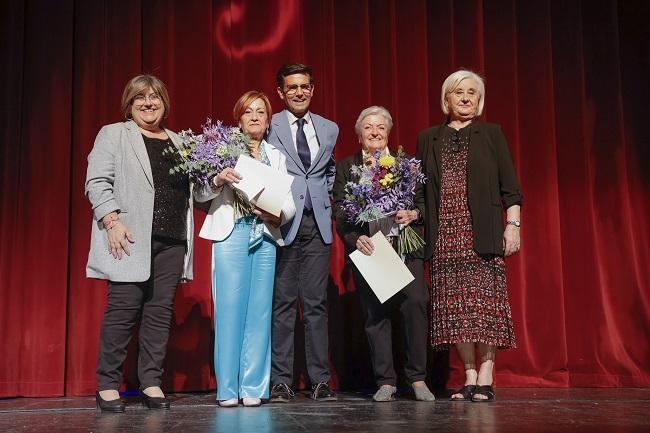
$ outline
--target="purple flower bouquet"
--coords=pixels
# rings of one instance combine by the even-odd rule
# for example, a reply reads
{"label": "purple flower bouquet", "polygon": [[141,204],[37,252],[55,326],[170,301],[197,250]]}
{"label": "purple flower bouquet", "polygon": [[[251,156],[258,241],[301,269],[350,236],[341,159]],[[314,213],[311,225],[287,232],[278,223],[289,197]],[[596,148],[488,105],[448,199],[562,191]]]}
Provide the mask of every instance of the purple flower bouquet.
{"label": "purple flower bouquet", "polygon": [[196,135],[191,129],[179,132],[181,142],[180,149],[172,146],[164,150],[162,154],[175,154],[180,162],[170,170],[170,174],[181,173],[189,175],[191,181],[200,185],[207,185],[213,177],[227,167],[233,168],[236,164],[239,155],[248,153],[249,137],[236,127],[224,126],[220,120],[213,124],[209,117],[202,127],[202,134]]}
{"label": "purple flower bouquet", "polygon": [[[396,156],[382,155],[378,152],[368,158],[363,165],[356,165],[351,167],[351,173],[358,178],[357,182],[348,182],[345,187],[346,197],[342,203],[342,207],[349,222],[357,224],[368,223],[390,216],[400,210],[412,210],[415,206],[414,202],[417,183],[424,184],[426,180],[421,168],[421,162],[414,158],[408,158],[400,145]],[[416,231],[410,226],[399,228],[398,253],[402,255],[415,251],[424,245],[424,241]]]}

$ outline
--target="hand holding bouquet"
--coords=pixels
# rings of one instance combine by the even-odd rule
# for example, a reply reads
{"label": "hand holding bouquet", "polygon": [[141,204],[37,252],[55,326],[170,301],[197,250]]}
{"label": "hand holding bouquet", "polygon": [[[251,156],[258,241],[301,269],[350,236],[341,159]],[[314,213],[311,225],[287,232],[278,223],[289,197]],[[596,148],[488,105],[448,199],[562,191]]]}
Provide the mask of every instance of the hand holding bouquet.
{"label": "hand holding bouquet", "polygon": [[209,117],[202,127],[202,134],[197,135],[191,130],[180,131],[181,144],[180,148],[171,146],[164,150],[163,154],[176,154],[180,161],[177,165],[170,170],[170,174],[179,173],[188,174],[191,181],[202,186],[209,184],[213,177],[227,167],[234,168],[238,158],[242,154],[248,154],[249,137],[237,127],[224,126],[220,120],[214,125]]}
{"label": "hand holding bouquet", "polygon": [[[210,184],[213,178],[226,168],[234,168],[240,155],[249,155],[250,138],[237,127],[224,126],[220,120],[214,125],[209,117],[202,127],[202,134],[197,135],[191,129],[179,132],[181,143],[180,147],[170,146],[164,150],[162,154],[171,154],[176,156],[179,163],[170,170],[170,174],[180,173],[188,174],[192,182],[201,186],[206,186]],[[247,216],[251,211],[252,207],[247,198],[236,188],[233,192],[234,199],[235,216]]]}

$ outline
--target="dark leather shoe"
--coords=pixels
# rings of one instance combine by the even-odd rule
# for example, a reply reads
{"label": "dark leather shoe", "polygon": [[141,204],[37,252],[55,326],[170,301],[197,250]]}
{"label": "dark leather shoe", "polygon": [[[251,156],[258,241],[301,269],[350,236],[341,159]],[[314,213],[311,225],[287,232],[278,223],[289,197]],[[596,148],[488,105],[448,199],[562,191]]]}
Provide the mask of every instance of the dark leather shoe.
{"label": "dark leather shoe", "polygon": [[331,390],[326,382],[322,382],[312,387],[311,399],[318,401],[336,401],[337,397],[336,393]]}
{"label": "dark leather shoe", "polygon": [[289,402],[293,398],[295,394],[291,388],[287,384],[281,383],[273,386],[271,392],[269,400],[271,402],[280,402],[285,403]]}
{"label": "dark leather shoe", "polygon": [[142,405],[150,409],[156,409],[169,410],[171,406],[171,402],[170,399],[163,397],[151,397],[143,393],[142,392],[141,397]]}
{"label": "dark leather shoe", "polygon": [[121,413],[125,412],[125,405],[121,399],[110,400],[106,400],[102,399],[98,390],[96,393],[96,399],[97,407],[103,412]]}

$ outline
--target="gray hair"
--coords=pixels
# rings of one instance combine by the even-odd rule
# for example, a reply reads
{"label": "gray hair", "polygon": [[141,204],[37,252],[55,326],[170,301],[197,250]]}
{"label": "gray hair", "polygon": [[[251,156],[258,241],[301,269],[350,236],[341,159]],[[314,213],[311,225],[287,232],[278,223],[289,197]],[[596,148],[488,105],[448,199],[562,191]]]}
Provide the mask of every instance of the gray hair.
{"label": "gray hair", "polygon": [[387,125],[388,133],[392,129],[393,123],[392,117],[387,109],[381,106],[374,105],[369,107],[362,110],[355,124],[355,131],[358,137],[362,136],[361,135],[361,124],[365,118],[371,115],[379,115],[383,116],[386,121]]}
{"label": "gray hair", "polygon": [[477,112],[477,116],[481,115],[484,107],[485,97],[485,87],[484,80],[477,74],[472,71],[462,69],[453,73],[446,78],[442,85],[440,102],[443,113],[447,115],[449,114],[449,108],[445,105],[446,95],[453,92],[463,79],[472,78],[477,83],[479,95],[479,100]]}

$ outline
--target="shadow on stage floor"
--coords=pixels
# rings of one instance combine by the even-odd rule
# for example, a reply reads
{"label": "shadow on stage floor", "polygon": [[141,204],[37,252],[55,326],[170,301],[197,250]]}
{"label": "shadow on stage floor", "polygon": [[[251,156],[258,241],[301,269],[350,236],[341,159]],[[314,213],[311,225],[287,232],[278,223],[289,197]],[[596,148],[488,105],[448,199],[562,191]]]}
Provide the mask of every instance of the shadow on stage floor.
{"label": "shadow on stage floor", "polygon": [[265,404],[257,408],[221,408],[216,405],[213,394],[175,394],[171,411],[156,411],[143,408],[136,397],[127,397],[127,411],[123,414],[103,414],[95,409],[94,397],[40,398],[0,399],[0,432],[54,433],[65,432],[157,432],[170,431],[187,433],[200,432],[292,433],[297,432],[393,432],[406,433],[435,431],[473,433],[520,432],[587,433],[650,432],[650,389],[496,389],[498,401],[491,403],[464,403],[438,399],[435,403],[416,402],[405,397],[391,403],[373,403],[367,394],[341,393],[337,402],[313,402],[300,393],[293,402],[286,404]]}

